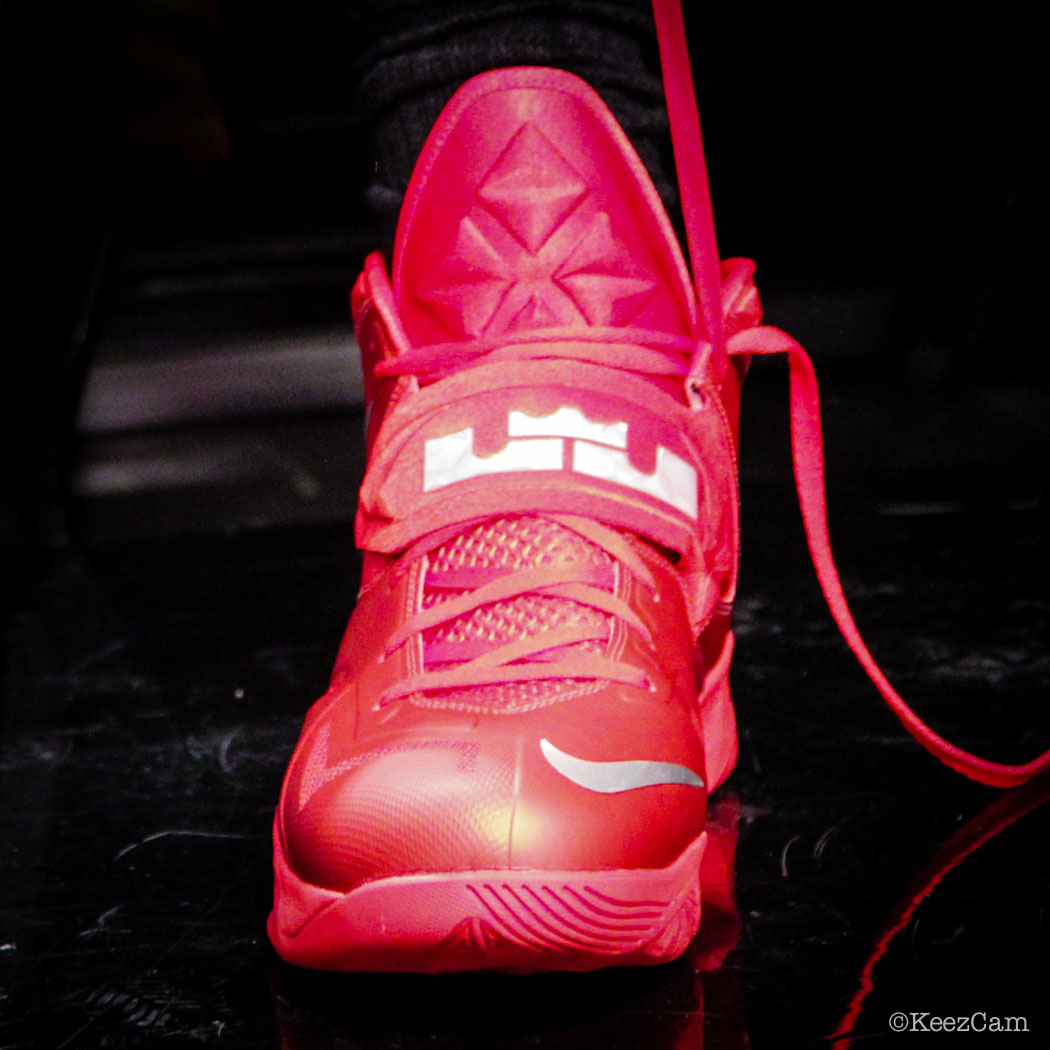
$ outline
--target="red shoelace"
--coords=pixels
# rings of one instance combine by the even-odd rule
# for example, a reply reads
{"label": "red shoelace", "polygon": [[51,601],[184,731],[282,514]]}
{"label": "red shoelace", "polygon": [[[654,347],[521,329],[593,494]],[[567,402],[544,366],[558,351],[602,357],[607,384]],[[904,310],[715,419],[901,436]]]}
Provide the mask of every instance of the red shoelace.
{"label": "red shoelace", "polygon": [[727,356],[740,354],[787,355],[789,368],[792,451],[795,477],[805,531],[814,567],[833,617],[846,642],[890,708],[917,742],[949,767],[977,781],[997,787],[1017,787],[1050,767],[1050,749],[1025,764],[1005,764],[988,760],[956,746],[936,732],[911,709],[886,678],[861,637],[846,600],[832,554],[827,526],[823,450],[818,389],[814,370],[808,355],[794,339],[779,329],[764,326],[751,328],[723,338],[719,262],[696,101],[679,0],[653,0],[668,109],[690,257],[697,294],[715,368],[724,368]]}
{"label": "red shoelace", "polygon": [[[613,593],[616,571],[626,570],[652,592],[656,584],[647,566],[622,535],[591,520],[568,515],[538,515],[574,533],[609,556],[610,562],[565,562],[505,570],[488,565],[426,570],[426,589],[432,593],[446,591],[453,595],[420,611],[387,639],[386,652],[391,653],[411,637],[463,618],[488,605],[530,596],[561,598],[605,614],[588,622],[546,627],[501,644],[484,637],[430,641],[424,646],[426,669],[389,687],[379,699],[380,706],[414,693],[549,679],[604,680],[644,687],[647,681],[641,669],[598,652],[578,651],[580,642],[608,642],[611,630],[606,617],[616,617],[651,641],[648,629],[627,603]],[[398,571],[407,571],[415,560],[427,555],[470,527],[471,523],[460,523],[422,538],[403,555]]]}

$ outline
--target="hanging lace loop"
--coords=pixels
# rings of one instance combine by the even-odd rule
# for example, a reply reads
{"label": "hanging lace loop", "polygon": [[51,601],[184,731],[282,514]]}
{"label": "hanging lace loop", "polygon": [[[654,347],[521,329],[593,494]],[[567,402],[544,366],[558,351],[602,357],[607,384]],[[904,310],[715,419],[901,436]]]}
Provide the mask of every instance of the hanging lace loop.
{"label": "hanging lace loop", "polygon": [[796,341],[779,329],[763,326],[740,333],[729,341],[729,354],[785,354],[788,359],[790,382],[792,457],[803,522],[813,564],[830,611],[845,641],[889,707],[908,731],[927,750],[952,769],[979,782],[999,787],[1018,786],[1050,767],[1050,750],[1025,764],[1013,765],[990,761],[952,744],[921,719],[892,686],[865,644],[848,605],[831,550],[827,521],[822,432],[816,375],[810,358]]}
{"label": "hanging lace loop", "polygon": [[[808,545],[821,588],[840,632],[880,694],[910,734],[942,762],[963,775],[994,787],[1018,786],[1050,768],[1050,749],[1027,763],[1015,765],[992,762],[958,747],[939,735],[908,706],[887,679],[861,638],[844,593],[831,550],[827,526],[823,448],[817,383],[812,363],[802,347],[782,330],[766,326],[746,328],[724,338],[714,223],[680,0],[653,0],[673,145],[693,274],[704,323],[711,346],[711,367],[717,379],[723,374],[725,356],[784,354],[789,358],[792,450],[795,478]],[[737,275],[742,281],[750,277],[740,269]]]}

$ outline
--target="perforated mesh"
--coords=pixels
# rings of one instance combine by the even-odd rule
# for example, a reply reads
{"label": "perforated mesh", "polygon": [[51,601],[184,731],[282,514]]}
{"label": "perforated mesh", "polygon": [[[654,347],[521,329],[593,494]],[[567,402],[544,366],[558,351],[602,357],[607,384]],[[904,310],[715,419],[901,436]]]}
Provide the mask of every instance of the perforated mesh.
{"label": "perforated mesh", "polygon": [[[491,568],[513,570],[556,564],[611,565],[612,560],[606,552],[561,524],[544,518],[517,517],[491,520],[462,533],[429,554],[429,568],[435,572],[466,568]],[[611,618],[598,610],[566,598],[534,594],[527,594],[487,605],[425,633],[424,642],[484,640],[499,644],[522,639],[559,627],[587,626],[606,634],[611,628]],[[462,689],[436,691],[429,696],[431,701],[504,710],[516,710],[548,703],[596,686],[591,681],[549,679],[537,682],[506,683]],[[434,606],[464,592],[424,587],[423,606]],[[601,641],[586,641],[566,647],[563,653],[598,653],[605,647]]]}
{"label": "perforated mesh", "polygon": [[612,561],[606,553],[573,531],[550,519],[534,517],[496,518],[467,530],[430,554],[430,566],[436,571],[466,567],[493,567],[515,569],[553,563],[572,564],[607,564]]}

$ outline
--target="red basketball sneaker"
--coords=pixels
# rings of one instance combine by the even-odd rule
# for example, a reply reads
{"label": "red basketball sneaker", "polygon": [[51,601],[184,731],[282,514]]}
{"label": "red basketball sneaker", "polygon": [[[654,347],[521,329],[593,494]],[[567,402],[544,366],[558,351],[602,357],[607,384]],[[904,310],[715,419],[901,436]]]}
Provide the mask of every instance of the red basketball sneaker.
{"label": "red basketball sneaker", "polygon": [[648,174],[604,104],[584,82],[557,69],[507,69],[484,74],[463,86],[438,120],[418,162],[400,218],[392,280],[378,255],[370,257],[352,296],[369,406],[368,461],[356,526],[365,561],[362,588],[326,695],[311,709],[287,775],[275,822],[276,891],[268,932],[281,956],[294,963],[330,969],[434,972],[489,968],[526,971],[662,962],[682,953],[698,928],[707,795],[725,779],[736,758],[736,738],[728,681],[737,554],[736,431],[741,376],[750,353],[787,353],[791,365],[793,449],[806,529],[822,586],[845,638],[911,733],[953,768],[990,783],[1013,784],[1048,766],[1047,755],[1021,768],[988,763],[940,739],[905,706],[868,655],[846,607],[827,542],[816,387],[808,357],[785,333],[762,327],[749,262],[718,263],[679,5],[654,3],[693,279]]}
{"label": "red basketball sneaker", "polygon": [[[733,767],[736,740],[727,679],[732,641],[727,625],[737,562],[735,442],[739,373],[713,357],[681,250],[646,171],[604,104],[583,81],[555,69],[510,69],[484,74],[462,88],[439,119],[419,160],[400,219],[392,281],[378,256],[371,256],[352,296],[370,407],[368,467],[356,527],[365,554],[363,586],[326,696],[311,710],[286,780],[276,822],[277,893],[269,933],[286,960],[323,968],[384,970],[585,969],[616,963],[657,963],[680,955],[697,930],[706,797]],[[733,269],[735,316],[758,320],[746,272]]]}

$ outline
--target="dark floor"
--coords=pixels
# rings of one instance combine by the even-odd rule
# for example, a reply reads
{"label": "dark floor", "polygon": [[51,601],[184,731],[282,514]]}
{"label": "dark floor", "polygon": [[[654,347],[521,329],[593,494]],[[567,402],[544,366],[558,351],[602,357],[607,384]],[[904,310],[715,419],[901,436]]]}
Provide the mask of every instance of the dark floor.
{"label": "dark floor", "polygon": [[[42,554],[19,572],[22,584],[7,634],[0,826],[3,835],[0,1042],[3,1047],[260,1046],[317,1047],[700,1047],[811,1045],[849,1021],[858,1036],[884,1036],[893,1011],[1024,1016],[1034,1031],[1047,1032],[1047,786],[1003,794],[968,784],[919,751],[883,710],[831,627],[810,574],[786,489],[751,485],[744,493],[748,529],[734,684],[743,734],[741,759],[716,811],[736,843],[736,916],[715,900],[690,957],[654,971],[534,978],[379,978],[298,973],[276,960],[263,933],[269,895],[269,823],[283,768],[308,699],[319,693],[354,591],[349,529],[345,522],[96,541]],[[1027,486],[983,491],[934,486],[917,500],[862,498],[839,511],[842,559],[859,618],[903,691],[956,739],[995,754],[1022,758],[1049,740],[1045,513]]]}
{"label": "dark floor", "polygon": [[[0,1048],[230,1047],[567,1050],[912,1045],[890,1029],[901,1011],[926,1047],[937,1018],[967,1018],[992,1032],[1000,1018],[1021,1018],[1042,1046],[1049,1036],[1050,784],[997,793],[945,771],[897,726],[835,633],[809,565],[789,478],[785,377],[776,365],[755,369],[747,387],[742,455],[744,546],[733,685],[741,729],[741,758],[712,815],[722,843],[735,854],[733,892],[708,892],[701,935],[684,959],[665,967],[579,976],[414,978],[299,973],[277,960],[264,937],[270,890],[270,821],[284,767],[308,703],[321,692],[356,591],[351,512],[362,465],[360,379],[346,322],[346,292],[369,236],[354,189],[356,124],[293,64],[297,93],[270,84],[254,111],[243,100],[272,52],[278,21],[233,3],[218,6],[240,88],[224,97],[232,158],[207,155],[217,139],[162,125],[162,145],[134,139],[135,186],[81,227],[92,265],[74,274],[67,364],[77,406],[65,431],[29,447],[45,481],[22,497],[40,528],[4,536],[0,787]],[[892,681],[949,738],[994,757],[1021,761],[1050,746],[1050,624],[1045,467],[1050,451],[1050,388],[1031,301],[1047,269],[1022,248],[1038,208],[1024,148],[1007,149],[1024,112],[998,120],[977,166],[962,166],[964,116],[901,72],[884,114],[861,79],[877,66],[874,44],[850,79],[845,62],[830,71],[867,124],[836,127],[816,119],[785,132],[787,116],[810,111],[818,74],[765,96],[759,83],[710,110],[710,145],[729,249],[759,256],[770,317],[811,347],[823,377],[832,537],[856,617]],[[754,162],[768,141],[782,150],[791,139],[805,171],[763,181]],[[863,143],[892,129],[898,152],[871,164]],[[740,108],[762,98],[745,135],[731,135]],[[985,96],[965,80],[957,105]]]}

